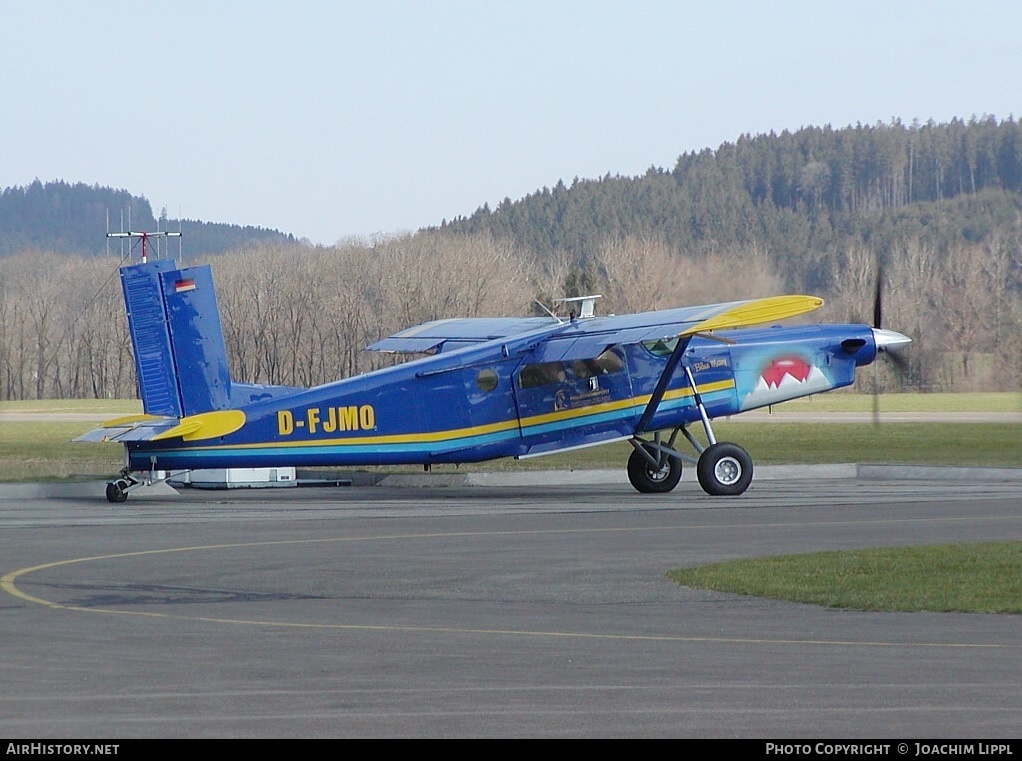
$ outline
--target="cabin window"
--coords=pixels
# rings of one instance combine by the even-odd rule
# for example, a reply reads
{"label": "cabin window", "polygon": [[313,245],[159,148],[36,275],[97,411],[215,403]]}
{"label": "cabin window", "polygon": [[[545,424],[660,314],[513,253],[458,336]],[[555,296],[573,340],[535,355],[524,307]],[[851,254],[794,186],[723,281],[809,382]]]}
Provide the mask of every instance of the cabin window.
{"label": "cabin window", "polygon": [[519,374],[519,383],[522,389],[532,388],[555,383],[564,383],[567,379],[566,364],[562,362],[548,362],[526,365]]}
{"label": "cabin window", "polygon": [[498,386],[498,377],[496,372],[491,369],[483,369],[478,374],[476,378],[476,382],[479,389],[484,392],[491,392]]}
{"label": "cabin window", "polygon": [[602,374],[608,374],[618,372],[624,369],[624,361],[620,354],[611,348],[608,348],[596,358],[595,362],[600,369]]}
{"label": "cabin window", "polygon": [[533,388],[545,385],[575,381],[618,372],[624,369],[624,360],[612,349],[608,349],[597,357],[593,358],[566,362],[552,362],[531,364],[523,367],[519,374],[519,386],[524,389]]}

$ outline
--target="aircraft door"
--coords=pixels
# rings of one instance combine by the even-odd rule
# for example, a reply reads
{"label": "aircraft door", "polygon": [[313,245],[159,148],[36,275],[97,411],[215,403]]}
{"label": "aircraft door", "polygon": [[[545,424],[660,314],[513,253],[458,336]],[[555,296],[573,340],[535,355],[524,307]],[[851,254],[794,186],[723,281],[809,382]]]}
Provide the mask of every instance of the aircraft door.
{"label": "aircraft door", "polygon": [[517,412],[511,378],[518,361],[505,359],[460,370],[457,374],[460,378],[459,406],[466,419],[458,423],[471,429],[473,434],[472,453],[465,461],[514,454],[514,450],[505,448],[516,445],[514,433]]}
{"label": "aircraft door", "polygon": [[540,441],[557,439],[568,445],[571,438],[584,438],[598,431],[614,427],[621,401],[631,398],[630,380],[624,356],[619,348],[612,347],[596,357],[587,359],[534,363],[524,360],[513,377],[521,436]]}

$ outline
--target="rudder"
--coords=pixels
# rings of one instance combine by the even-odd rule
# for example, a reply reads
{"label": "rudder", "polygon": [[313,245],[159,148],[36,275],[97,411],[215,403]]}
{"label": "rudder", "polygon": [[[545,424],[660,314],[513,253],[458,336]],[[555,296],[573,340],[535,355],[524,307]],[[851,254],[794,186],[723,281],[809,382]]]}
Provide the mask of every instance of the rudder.
{"label": "rudder", "polygon": [[148,414],[182,417],[230,407],[230,378],[221,324],[209,265],[177,269],[174,260],[156,260],[146,263],[122,267],[120,272],[143,410]]}

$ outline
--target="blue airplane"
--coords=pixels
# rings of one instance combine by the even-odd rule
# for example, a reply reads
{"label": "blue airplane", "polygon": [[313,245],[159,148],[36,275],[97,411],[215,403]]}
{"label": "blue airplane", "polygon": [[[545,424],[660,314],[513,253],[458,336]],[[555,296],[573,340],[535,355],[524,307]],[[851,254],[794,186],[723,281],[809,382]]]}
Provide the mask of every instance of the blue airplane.
{"label": "blue airplane", "polygon": [[[852,384],[856,368],[869,364],[883,351],[896,351],[911,342],[903,334],[862,324],[777,326],[773,323],[820,308],[821,298],[793,295],[616,316],[594,316],[595,296],[566,300],[570,317],[472,318],[438,320],[409,328],[369,346],[367,350],[425,355],[405,363],[312,388],[259,385],[232,380],[209,265],[179,268],[173,260],[162,259],[121,267],[120,273],[144,414],[112,420],[77,440],[122,442],[125,448],[125,468],[107,485],[106,498],[118,503],[161,471],[233,468],[471,463],[509,457],[526,458],[625,439],[634,447],[626,465],[630,483],[642,493],[670,492],[680,480],[684,461],[694,466],[702,489],[712,495],[739,495],[747,489],[754,475],[751,457],[740,446],[715,440],[711,420]],[[695,449],[695,457],[677,450],[679,433]],[[694,424],[703,427],[705,446],[688,429]]]}

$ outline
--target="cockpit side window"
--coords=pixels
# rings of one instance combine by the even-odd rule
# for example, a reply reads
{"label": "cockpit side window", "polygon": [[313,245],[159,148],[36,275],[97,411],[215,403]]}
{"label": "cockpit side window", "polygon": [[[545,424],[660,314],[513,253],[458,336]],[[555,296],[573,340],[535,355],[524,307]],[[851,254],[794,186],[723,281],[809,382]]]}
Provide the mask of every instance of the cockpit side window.
{"label": "cockpit side window", "polygon": [[672,354],[676,346],[679,339],[676,335],[675,337],[642,342],[642,346],[648,351],[657,357],[666,358]]}

